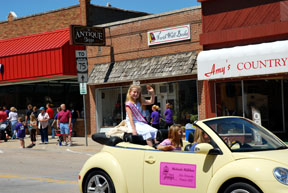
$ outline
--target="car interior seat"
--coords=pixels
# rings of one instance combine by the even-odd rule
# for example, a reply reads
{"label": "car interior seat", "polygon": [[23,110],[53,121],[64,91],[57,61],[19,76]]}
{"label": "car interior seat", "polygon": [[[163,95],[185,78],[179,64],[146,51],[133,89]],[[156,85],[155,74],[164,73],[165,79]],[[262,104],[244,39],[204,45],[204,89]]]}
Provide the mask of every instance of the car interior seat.
{"label": "car interior seat", "polygon": [[188,136],[188,142],[191,144],[186,145],[184,149],[184,151],[190,151],[191,148],[193,144],[194,140],[194,136],[193,132],[190,132]]}
{"label": "car interior seat", "polygon": [[96,142],[97,142],[103,145],[114,146],[121,142],[123,142],[123,140],[119,137],[112,137],[108,138],[105,133],[96,133],[92,135],[92,139]]}

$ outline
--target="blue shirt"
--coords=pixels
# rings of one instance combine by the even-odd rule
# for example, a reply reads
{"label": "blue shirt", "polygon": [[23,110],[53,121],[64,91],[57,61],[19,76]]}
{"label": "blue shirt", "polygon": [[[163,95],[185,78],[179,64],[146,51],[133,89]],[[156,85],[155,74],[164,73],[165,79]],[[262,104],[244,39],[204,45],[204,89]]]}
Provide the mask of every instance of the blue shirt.
{"label": "blue shirt", "polygon": [[190,151],[194,153],[195,153],[195,148],[198,143],[196,142],[191,146]]}
{"label": "blue shirt", "polygon": [[24,138],[25,136],[25,126],[21,123],[17,123],[15,130],[16,130],[18,138]]}

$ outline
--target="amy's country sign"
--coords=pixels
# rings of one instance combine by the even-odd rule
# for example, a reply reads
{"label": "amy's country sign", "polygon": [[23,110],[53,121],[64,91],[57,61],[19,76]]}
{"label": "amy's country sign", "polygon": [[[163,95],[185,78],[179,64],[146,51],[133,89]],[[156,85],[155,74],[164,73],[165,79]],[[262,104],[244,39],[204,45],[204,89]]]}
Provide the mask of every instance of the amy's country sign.
{"label": "amy's country sign", "polygon": [[105,44],[105,30],[104,28],[92,27],[85,26],[71,25],[70,28],[70,44],[76,45],[93,46],[104,46]]}
{"label": "amy's country sign", "polygon": [[190,24],[186,25],[174,27],[169,28],[161,29],[156,30],[147,32],[148,41],[148,45],[150,46],[154,45],[167,43],[181,41],[185,40],[189,40],[191,38],[190,34]]}

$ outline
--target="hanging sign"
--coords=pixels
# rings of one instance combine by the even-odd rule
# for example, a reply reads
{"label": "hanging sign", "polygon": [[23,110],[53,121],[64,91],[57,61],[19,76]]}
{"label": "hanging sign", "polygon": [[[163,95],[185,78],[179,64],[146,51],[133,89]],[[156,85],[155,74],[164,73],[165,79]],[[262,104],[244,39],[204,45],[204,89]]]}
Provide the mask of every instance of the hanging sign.
{"label": "hanging sign", "polygon": [[75,45],[94,46],[104,46],[105,44],[105,28],[93,27],[83,26],[75,25],[71,25],[70,28],[70,44]]}
{"label": "hanging sign", "polygon": [[160,44],[175,42],[180,41],[187,40],[191,39],[190,30],[190,26],[189,24],[187,25],[180,26],[168,28],[156,30],[147,32],[148,41],[148,45],[150,46]]}

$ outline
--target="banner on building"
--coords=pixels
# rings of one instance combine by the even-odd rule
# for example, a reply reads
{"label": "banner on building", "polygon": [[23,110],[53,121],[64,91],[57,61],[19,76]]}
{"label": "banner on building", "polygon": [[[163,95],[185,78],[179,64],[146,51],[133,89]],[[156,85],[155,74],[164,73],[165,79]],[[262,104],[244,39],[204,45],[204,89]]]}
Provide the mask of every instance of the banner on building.
{"label": "banner on building", "polygon": [[288,40],[285,41],[279,41],[270,43],[266,43],[254,45],[242,46],[231,48],[226,48],[217,50],[213,50],[203,51],[198,55],[197,62],[197,70],[198,80],[209,80],[216,79],[235,78],[248,76],[263,75],[275,74],[280,73],[288,73]]}
{"label": "banner on building", "polygon": [[156,30],[147,32],[148,44],[149,46],[161,44],[174,42],[187,40],[191,39],[190,30],[190,24],[186,25],[174,27],[169,28],[161,29]]}

